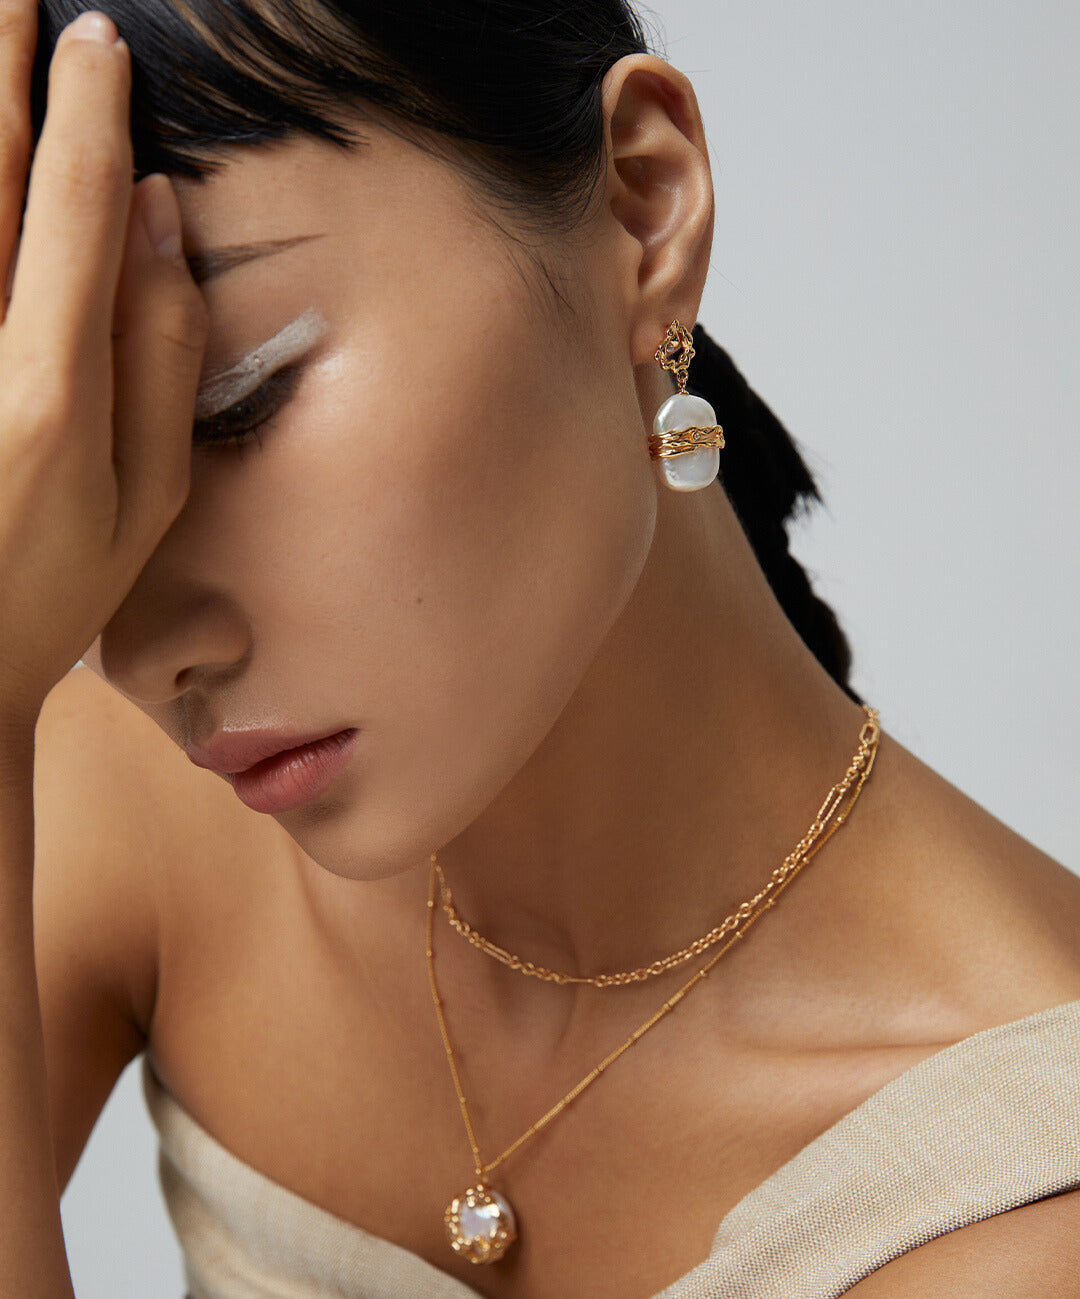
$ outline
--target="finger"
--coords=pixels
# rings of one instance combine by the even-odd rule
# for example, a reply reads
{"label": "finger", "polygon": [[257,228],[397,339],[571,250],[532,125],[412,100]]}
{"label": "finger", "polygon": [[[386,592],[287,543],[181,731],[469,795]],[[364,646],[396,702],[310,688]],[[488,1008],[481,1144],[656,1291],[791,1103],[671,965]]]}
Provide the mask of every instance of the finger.
{"label": "finger", "polygon": [[32,146],[30,110],[30,88],[37,33],[37,0],[0,0],[0,284],[3,288],[3,299],[0,303],[0,323],[6,308],[12,266],[26,195],[25,190]]}
{"label": "finger", "polygon": [[97,366],[107,363],[113,309],[132,190],[132,148],[130,136],[130,60],[126,44],[118,40],[89,39],[99,18],[113,34],[116,29],[103,15],[84,14],[61,33],[50,67],[46,118],[31,168],[28,198],[7,323],[17,322],[16,333],[39,355],[47,356],[62,368],[79,361]]}
{"label": "finger", "polygon": [[114,459],[120,495],[118,545],[130,540],[155,545],[182,507],[189,489],[193,414],[208,329],[208,312],[180,251],[180,216],[169,178],[155,173],[136,187],[117,297],[113,346],[115,383]]}

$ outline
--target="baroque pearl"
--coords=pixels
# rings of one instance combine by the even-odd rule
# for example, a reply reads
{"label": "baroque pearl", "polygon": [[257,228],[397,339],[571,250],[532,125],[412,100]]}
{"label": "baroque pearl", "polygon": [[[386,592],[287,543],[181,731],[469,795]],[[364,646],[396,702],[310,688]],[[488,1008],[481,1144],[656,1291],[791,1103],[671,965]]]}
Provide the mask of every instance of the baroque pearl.
{"label": "baroque pearl", "polygon": [[505,1197],[482,1182],[470,1188],[452,1200],[444,1215],[447,1238],[453,1249],[474,1264],[489,1263],[499,1260],[517,1237],[517,1226],[514,1212]]}
{"label": "baroque pearl", "polygon": [[[718,476],[720,461],[719,447],[704,449],[656,459],[655,463],[666,485],[674,490],[691,491],[708,486]],[[691,394],[676,393],[663,403],[654,420],[654,432],[659,433],[677,431],[691,427],[714,427],[718,422],[710,404],[702,398]]]}
{"label": "baroque pearl", "polygon": [[468,1238],[485,1237],[492,1240],[496,1234],[501,1219],[507,1219],[513,1224],[513,1216],[508,1203],[498,1192],[489,1192],[494,1203],[474,1207],[464,1206],[460,1214],[460,1224],[461,1234]]}

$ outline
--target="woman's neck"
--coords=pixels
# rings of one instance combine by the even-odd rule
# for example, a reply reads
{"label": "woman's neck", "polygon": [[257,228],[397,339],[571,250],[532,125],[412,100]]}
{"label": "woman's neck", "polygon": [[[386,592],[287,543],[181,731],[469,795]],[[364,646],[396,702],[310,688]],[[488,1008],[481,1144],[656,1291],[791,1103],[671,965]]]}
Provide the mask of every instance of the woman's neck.
{"label": "woman's neck", "polygon": [[[829,788],[841,778],[855,750],[864,714],[819,665],[777,604],[719,484],[692,495],[662,492],[654,544],[635,592],[576,691],[542,744],[484,812],[437,854],[459,911],[482,934],[525,959],[580,975],[633,968],[687,945],[756,892],[805,833]],[[496,987],[534,982],[474,953]]]}

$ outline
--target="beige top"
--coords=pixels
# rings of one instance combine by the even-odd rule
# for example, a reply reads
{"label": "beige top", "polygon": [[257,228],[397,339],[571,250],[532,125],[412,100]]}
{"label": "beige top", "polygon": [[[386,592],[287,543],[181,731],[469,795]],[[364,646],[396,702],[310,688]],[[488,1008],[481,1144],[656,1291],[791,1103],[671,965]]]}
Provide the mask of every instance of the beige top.
{"label": "beige top", "polygon": [[[825,1299],[836,1296],[887,1261],[944,1233],[1012,1208],[1080,1186],[1080,999],[980,1032],[923,1059],[860,1103],[737,1203],[722,1219],[707,1258],[652,1299]],[[478,1299],[478,1292],[406,1249],[349,1223],[282,1187],[230,1153],[193,1119],[162,1085],[143,1056],[143,1085],[149,1111],[160,1137],[159,1172],[166,1203],[182,1249],[190,1299]]]}

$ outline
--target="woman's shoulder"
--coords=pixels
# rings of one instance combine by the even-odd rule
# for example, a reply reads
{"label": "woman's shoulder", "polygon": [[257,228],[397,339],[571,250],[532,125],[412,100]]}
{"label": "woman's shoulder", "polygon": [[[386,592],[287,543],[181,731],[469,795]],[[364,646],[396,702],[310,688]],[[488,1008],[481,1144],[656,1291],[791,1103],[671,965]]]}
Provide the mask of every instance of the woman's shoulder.
{"label": "woman's shoulder", "polygon": [[942,990],[941,1005],[957,1017],[956,1036],[964,1036],[1080,997],[1080,864],[1059,861],[958,786],[893,740],[895,779],[883,792],[874,829],[884,846],[879,875],[864,876],[868,891],[868,947],[875,963],[893,961],[892,973],[903,974],[909,987]]}
{"label": "woman's shoulder", "polygon": [[183,751],[145,712],[102,679],[98,673],[80,662],[55,686],[45,701],[37,724],[35,781],[50,799],[50,815],[60,815],[65,805],[78,804],[73,813],[90,820],[100,816],[123,838],[118,847],[127,847],[129,837],[153,859],[167,861],[178,848],[188,861],[187,845],[244,832],[251,838],[252,827],[269,818],[253,818],[219,776],[194,766]]}
{"label": "woman's shoulder", "polygon": [[200,836],[223,835],[228,818],[213,792],[194,779],[198,772],[158,726],[87,667],[77,666],[58,682],[44,702],[36,725],[34,761],[34,933],[38,988],[46,1052],[50,1118],[60,1187],[65,1187],[96,1118],[122,1070],[150,1039],[159,1002],[164,935],[175,932],[168,900],[185,898],[181,882],[200,874],[191,870]]}
{"label": "woman's shoulder", "polygon": [[[194,922],[204,929],[223,911],[235,911],[242,896],[253,888],[252,877],[257,863],[267,870],[288,862],[287,837],[278,823],[247,810],[220,776],[194,766],[176,742],[150,717],[82,663],[71,670],[48,695],[38,720],[35,750],[35,800],[39,835],[45,852],[65,859],[57,872],[57,887],[69,891],[71,907],[80,907],[90,885],[104,869],[117,880],[117,897],[147,897],[160,950],[172,932]],[[143,984],[157,983],[159,950],[153,966],[139,976]]]}
{"label": "woman's shoulder", "polygon": [[[892,736],[884,736],[872,777],[844,829],[815,860],[742,953],[744,976],[730,999],[748,1036],[772,1047],[798,1046],[812,1052],[821,1044],[873,1054],[882,1044],[902,1054],[944,1045],[1080,997],[1080,877],[913,754]],[[789,973],[796,958],[801,972],[797,982]]]}

